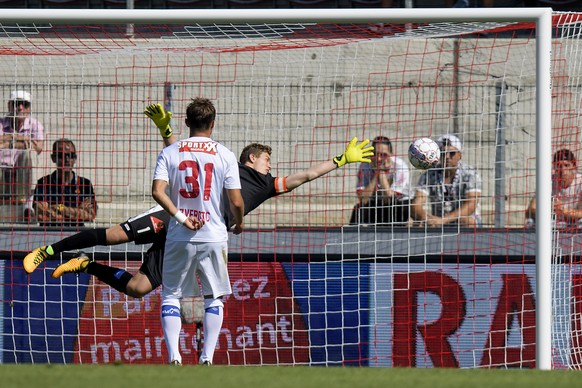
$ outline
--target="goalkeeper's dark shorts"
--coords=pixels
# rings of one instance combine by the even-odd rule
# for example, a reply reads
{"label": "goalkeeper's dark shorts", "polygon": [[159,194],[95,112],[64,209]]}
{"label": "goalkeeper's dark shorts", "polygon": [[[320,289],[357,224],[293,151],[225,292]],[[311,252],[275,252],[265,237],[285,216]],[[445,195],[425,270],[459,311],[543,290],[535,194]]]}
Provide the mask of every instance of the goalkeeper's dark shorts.
{"label": "goalkeeper's dark shorts", "polygon": [[149,244],[161,239],[165,240],[167,230],[166,226],[170,220],[170,216],[161,206],[157,205],[147,211],[127,220],[120,224],[130,240],[137,244]]}
{"label": "goalkeeper's dark shorts", "polygon": [[139,270],[147,276],[152,286],[152,291],[161,285],[162,285],[163,258],[164,252],[165,242],[165,238],[162,240],[158,240],[150,247],[146,253],[141,266]]}
{"label": "goalkeeper's dark shorts", "polygon": [[169,222],[170,216],[161,206],[157,205],[147,211],[120,224],[127,235],[129,240],[137,244],[147,244],[152,243],[152,245],[147,251],[143,259],[140,271],[147,276],[152,286],[152,290],[158,288],[162,283],[162,279],[163,257],[167,230],[166,226]]}

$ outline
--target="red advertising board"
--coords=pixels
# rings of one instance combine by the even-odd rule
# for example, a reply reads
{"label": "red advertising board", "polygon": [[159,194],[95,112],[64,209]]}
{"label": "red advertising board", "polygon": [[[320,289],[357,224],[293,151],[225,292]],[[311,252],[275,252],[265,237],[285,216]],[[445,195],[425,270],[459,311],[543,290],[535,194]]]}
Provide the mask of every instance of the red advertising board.
{"label": "red advertising board", "polygon": [[[292,296],[291,284],[279,263],[230,263],[229,270],[233,292],[225,301],[225,318],[214,360],[214,364],[282,364],[307,363],[309,359],[308,335],[302,314]],[[160,321],[160,289],[156,290],[141,300],[132,299],[97,281],[95,285],[89,288],[81,315],[75,362],[90,363],[151,363],[162,364],[168,362]],[[184,364],[197,364],[196,324],[186,324],[183,328],[180,344]]]}

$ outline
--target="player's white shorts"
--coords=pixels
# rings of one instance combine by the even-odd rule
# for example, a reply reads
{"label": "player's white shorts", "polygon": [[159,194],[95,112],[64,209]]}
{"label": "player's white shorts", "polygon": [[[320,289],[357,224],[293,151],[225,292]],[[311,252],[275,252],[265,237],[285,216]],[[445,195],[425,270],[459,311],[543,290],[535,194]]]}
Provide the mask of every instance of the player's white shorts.
{"label": "player's white shorts", "polygon": [[162,278],[163,286],[163,304],[170,304],[179,306],[179,299],[183,296],[198,296],[200,291],[196,275],[200,281],[203,295],[215,298],[232,293],[227,267],[227,242],[200,243],[185,241],[173,241],[167,240],[165,247]]}

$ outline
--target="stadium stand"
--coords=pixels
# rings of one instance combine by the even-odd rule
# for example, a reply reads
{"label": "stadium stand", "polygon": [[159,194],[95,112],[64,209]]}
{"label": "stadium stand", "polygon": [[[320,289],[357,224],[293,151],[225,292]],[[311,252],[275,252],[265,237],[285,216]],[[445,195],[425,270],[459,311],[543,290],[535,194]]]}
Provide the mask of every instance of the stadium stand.
{"label": "stadium stand", "polygon": [[[204,9],[241,8],[378,8],[382,7],[382,0],[134,0],[134,9],[191,9],[195,8]],[[127,8],[127,0],[0,0],[0,8],[37,8],[118,9]],[[551,7],[555,10],[562,11],[579,11],[582,7],[582,2],[578,0],[530,0],[524,2],[527,7]],[[421,8],[449,7],[451,2],[446,0],[413,0],[413,7]],[[495,0],[493,6],[498,7],[512,6],[516,1],[512,0]],[[396,0],[392,2],[392,8],[405,8],[405,0]],[[481,7],[482,0],[469,0],[469,7]]]}
{"label": "stadium stand", "polygon": [[[79,9],[90,8],[90,0],[40,0],[40,8],[71,9]],[[32,6],[28,8],[33,8]]]}
{"label": "stadium stand", "polygon": [[339,2],[336,0],[290,0],[289,2],[290,8],[339,8]]}
{"label": "stadium stand", "polygon": [[222,8],[217,6],[223,1],[219,0],[166,0],[161,2],[162,6],[159,8],[170,9],[179,9],[198,8],[203,9]]}
{"label": "stadium stand", "polygon": [[577,12],[582,11],[582,2],[579,0],[538,0],[538,6],[547,7],[551,7],[555,11],[575,11]]}
{"label": "stadium stand", "polygon": [[383,1],[381,0],[351,0],[351,7],[354,8],[381,8],[382,6]]}
{"label": "stadium stand", "polygon": [[29,7],[28,3],[30,3],[26,0],[0,0],[0,8],[27,8]]}
{"label": "stadium stand", "polygon": [[277,7],[277,0],[225,0],[227,8],[237,9],[238,8],[248,9],[249,8],[253,9],[266,8],[286,8],[284,7]]}
{"label": "stadium stand", "polygon": [[[127,0],[103,0],[103,8],[110,9],[122,9],[127,8]],[[134,0],[134,9],[147,9],[154,8],[149,0]]]}

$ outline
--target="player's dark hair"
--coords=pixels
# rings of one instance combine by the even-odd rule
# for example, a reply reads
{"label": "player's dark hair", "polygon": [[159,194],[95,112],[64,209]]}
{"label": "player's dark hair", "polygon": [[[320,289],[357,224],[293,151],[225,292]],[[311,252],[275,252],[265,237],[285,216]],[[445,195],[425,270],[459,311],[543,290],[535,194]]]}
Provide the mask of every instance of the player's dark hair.
{"label": "player's dark hair", "polygon": [[196,130],[207,130],[215,119],[216,115],[216,110],[213,104],[209,99],[198,97],[193,99],[191,103],[187,106],[186,113],[186,123],[189,128]]}
{"label": "player's dark hair", "polygon": [[576,158],[573,152],[568,149],[561,149],[557,151],[556,151],[553,156],[553,163],[557,163],[563,161],[571,162],[575,168],[577,164],[577,162]]}
{"label": "player's dark hair", "polygon": [[372,144],[374,147],[378,144],[383,144],[387,145],[390,152],[391,153],[393,153],[393,149],[391,141],[388,137],[382,136],[378,136],[373,139]]}
{"label": "player's dark hair", "polygon": [[266,152],[270,156],[272,152],[272,148],[270,146],[257,143],[253,143],[244,147],[240,154],[239,161],[241,164],[245,164],[246,162],[250,162],[250,155],[253,155],[258,158],[261,154]]}

